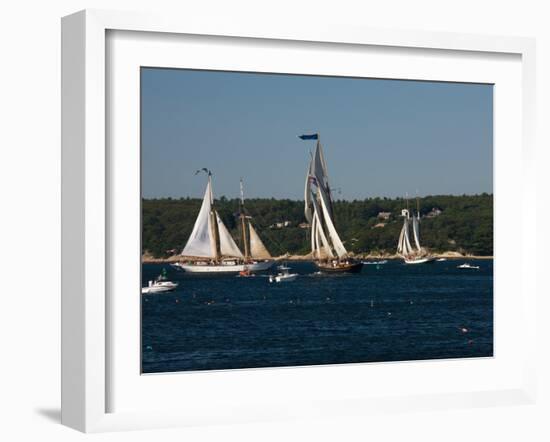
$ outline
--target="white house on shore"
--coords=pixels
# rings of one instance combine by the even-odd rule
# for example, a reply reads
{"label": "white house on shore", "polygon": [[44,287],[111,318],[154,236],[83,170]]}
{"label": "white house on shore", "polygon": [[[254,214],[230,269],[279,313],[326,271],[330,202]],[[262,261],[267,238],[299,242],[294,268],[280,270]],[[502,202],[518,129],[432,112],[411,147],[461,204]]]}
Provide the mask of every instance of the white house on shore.
{"label": "white house on shore", "polygon": [[288,227],[292,224],[291,223],[290,221],[284,221],[282,222],[278,222],[269,226],[272,229],[280,229]]}
{"label": "white house on shore", "polygon": [[428,218],[433,218],[439,216],[442,212],[442,210],[438,208],[432,208],[432,209],[429,213],[424,216]]}

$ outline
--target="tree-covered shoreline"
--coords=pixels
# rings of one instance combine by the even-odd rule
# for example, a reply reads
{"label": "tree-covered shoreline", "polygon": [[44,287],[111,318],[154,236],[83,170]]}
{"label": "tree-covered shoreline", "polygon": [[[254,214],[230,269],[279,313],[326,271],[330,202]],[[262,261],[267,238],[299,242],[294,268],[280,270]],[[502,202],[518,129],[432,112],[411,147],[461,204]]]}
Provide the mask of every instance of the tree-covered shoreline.
{"label": "tree-covered shoreline", "polygon": [[[464,254],[493,256],[493,195],[484,193],[479,195],[446,195],[426,196],[419,199],[421,218],[421,243],[433,252],[455,251]],[[348,251],[356,253],[371,253],[375,254],[394,253],[403,220],[400,214],[406,203],[402,198],[370,198],[362,200],[338,200],[333,203],[337,228]],[[158,258],[163,258],[182,250],[192,229],[202,201],[196,198],[142,199],[142,252]],[[286,254],[307,254],[310,248],[309,229],[304,225],[303,200],[255,198],[246,200],[246,207],[266,245],[274,256]],[[239,245],[239,234],[236,216],[239,205],[238,199],[228,199],[223,196],[215,201],[215,207]],[[416,210],[416,199],[410,199],[408,208]]]}

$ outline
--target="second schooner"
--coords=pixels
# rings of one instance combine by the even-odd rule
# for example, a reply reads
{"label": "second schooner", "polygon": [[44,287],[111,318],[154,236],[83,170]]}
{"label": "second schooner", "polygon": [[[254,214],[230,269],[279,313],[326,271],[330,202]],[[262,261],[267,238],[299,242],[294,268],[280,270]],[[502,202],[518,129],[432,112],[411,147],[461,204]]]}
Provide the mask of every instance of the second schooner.
{"label": "second schooner", "polygon": [[241,180],[241,200],[239,217],[241,221],[241,229],[244,253],[238,247],[214,206],[214,201],[212,187],[212,173],[207,169],[201,169],[208,174],[208,181],[200,210],[189,238],[181,254],[184,260],[178,262],[173,265],[191,273],[215,274],[222,273],[257,272],[267,270],[275,263],[253,226],[251,221],[251,217],[246,215],[244,209],[244,199]]}
{"label": "second schooner", "polygon": [[311,158],[305,182],[305,216],[310,226],[312,258],[319,269],[324,272],[349,272],[356,273],[361,271],[363,264],[350,256],[340,238],[335,226],[333,205],[326,164],[318,133],[298,136],[303,140],[317,140],[315,151]]}
{"label": "second schooner", "polygon": [[[402,256],[406,264],[419,264],[433,262],[435,258],[429,255],[427,251],[420,245],[420,213],[417,197],[417,212],[416,216],[410,213],[408,208],[402,210],[402,215],[404,218],[404,223],[398,241],[397,253]],[[411,245],[409,232],[411,225],[414,242],[414,247]]]}

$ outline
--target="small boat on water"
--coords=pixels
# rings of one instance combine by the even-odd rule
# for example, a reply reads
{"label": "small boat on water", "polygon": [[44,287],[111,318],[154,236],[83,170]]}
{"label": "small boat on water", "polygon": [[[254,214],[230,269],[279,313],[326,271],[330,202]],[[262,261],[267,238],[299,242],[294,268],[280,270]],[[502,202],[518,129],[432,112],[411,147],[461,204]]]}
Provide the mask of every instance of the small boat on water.
{"label": "small boat on water", "polygon": [[[408,208],[402,210],[401,214],[404,218],[404,223],[398,241],[397,253],[404,259],[404,264],[417,264],[430,263],[434,261],[435,257],[431,256],[420,244],[420,216],[418,198],[417,199],[417,214],[411,213]],[[410,241],[409,230],[411,226],[415,247],[412,246]]]}
{"label": "small boat on water", "polygon": [[162,272],[154,281],[150,280],[147,287],[143,287],[141,291],[143,295],[144,294],[150,294],[170,292],[173,291],[178,287],[178,283],[173,282],[168,280],[166,275],[166,271],[164,268]]}
{"label": "small boat on water", "polygon": [[378,261],[362,261],[362,264],[367,265],[382,265],[387,263],[389,261],[385,260],[382,260]]}
{"label": "small boat on water", "polygon": [[447,261],[447,258],[440,258],[435,261],[439,262],[442,262]]}
{"label": "small boat on water", "polygon": [[247,268],[249,267],[245,267],[242,271],[239,272],[238,277],[252,277],[256,276]]}
{"label": "small boat on water", "polygon": [[314,134],[298,136],[303,140],[317,140],[316,147],[310,161],[305,184],[305,215],[310,227],[312,256],[315,264],[320,271],[327,273],[357,273],[361,271],[363,263],[350,256],[343,243],[336,229],[331,191],[329,184],[327,168],[318,132]]}
{"label": "small boat on water", "polygon": [[472,265],[468,263],[464,263],[458,266],[457,267],[457,268],[462,269],[475,269],[477,270],[481,268],[478,266]]}
{"label": "small boat on water", "polygon": [[276,268],[280,271],[275,275],[270,275],[269,277],[269,281],[270,283],[277,282],[275,283],[285,282],[289,282],[293,281],[298,278],[298,274],[296,273],[290,273],[291,268],[283,265]]}

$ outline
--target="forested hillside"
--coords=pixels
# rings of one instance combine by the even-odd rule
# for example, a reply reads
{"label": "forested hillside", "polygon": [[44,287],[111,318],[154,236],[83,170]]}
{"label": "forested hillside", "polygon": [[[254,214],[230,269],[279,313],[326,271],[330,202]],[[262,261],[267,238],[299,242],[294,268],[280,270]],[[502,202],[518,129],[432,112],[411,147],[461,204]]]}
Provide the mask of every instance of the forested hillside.
{"label": "forested hillside", "polygon": [[[429,196],[420,198],[421,226],[421,240],[423,245],[435,252],[454,251],[478,255],[493,255],[493,196],[488,194],[471,196]],[[356,253],[381,252],[394,252],[403,220],[399,213],[407,205],[402,199],[370,198],[365,200],[335,201],[334,206],[337,228],[347,249]],[[142,200],[143,218],[142,251],[157,257],[165,257],[183,248],[191,231],[202,200],[188,198],[168,199],[146,199]],[[246,201],[246,207],[266,245],[274,256],[286,253],[295,254],[309,253],[309,230],[304,227],[303,201],[266,199],[251,199]],[[235,215],[238,209],[238,200],[222,198],[215,202],[217,210],[239,244],[239,235]],[[411,209],[416,207],[416,201],[412,199],[409,203]]]}

